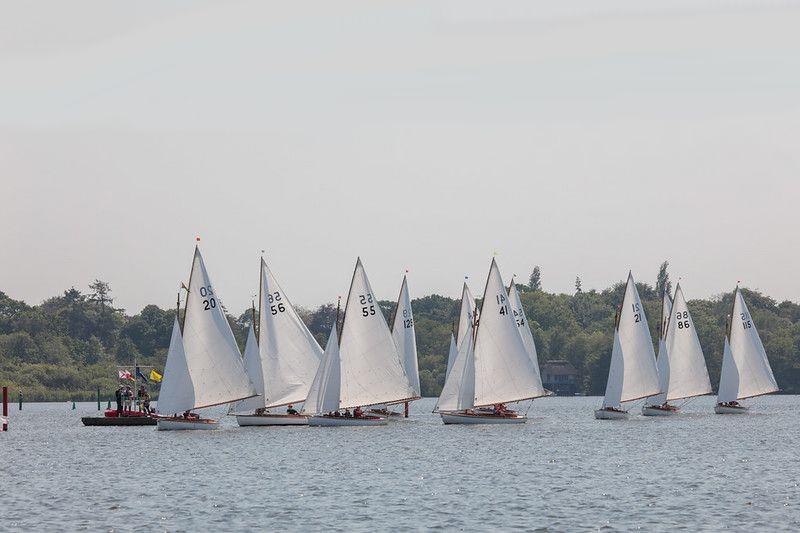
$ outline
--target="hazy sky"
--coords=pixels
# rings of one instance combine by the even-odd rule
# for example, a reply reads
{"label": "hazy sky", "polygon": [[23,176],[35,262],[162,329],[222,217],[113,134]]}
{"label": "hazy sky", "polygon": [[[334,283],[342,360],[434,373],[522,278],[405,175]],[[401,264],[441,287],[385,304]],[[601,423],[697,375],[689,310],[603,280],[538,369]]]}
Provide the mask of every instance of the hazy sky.
{"label": "hazy sky", "polygon": [[479,294],[494,250],[506,281],[513,272],[526,279],[534,264],[541,265],[546,290],[571,291],[577,274],[586,288],[604,288],[631,270],[639,280],[653,282],[660,261],[670,259],[673,279],[681,276],[688,297],[704,297],[731,289],[738,279],[779,299],[800,300],[800,4],[795,2],[642,0],[317,2],[57,1],[3,2],[0,35],[0,290],[32,303],[98,277],[110,281],[119,305],[134,313],[147,303],[172,306],[179,281],[188,278],[195,235],[201,235],[205,259],[216,288],[229,309],[239,313],[256,291],[261,248],[292,301],[311,307],[346,293],[356,256],[361,255],[378,298],[395,299],[404,268],[409,268],[412,295],[436,293],[457,296],[465,273]]}

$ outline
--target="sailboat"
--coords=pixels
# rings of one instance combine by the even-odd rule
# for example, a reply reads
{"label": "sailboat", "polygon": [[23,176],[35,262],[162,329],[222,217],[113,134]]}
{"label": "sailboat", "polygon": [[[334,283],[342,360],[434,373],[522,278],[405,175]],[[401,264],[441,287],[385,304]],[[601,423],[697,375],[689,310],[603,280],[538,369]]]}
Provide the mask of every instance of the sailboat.
{"label": "sailboat", "polygon": [[[526,417],[506,408],[504,404],[545,396],[546,392],[542,386],[538,369],[528,352],[515,322],[508,296],[494,258],[490,267],[478,320],[474,319],[459,328],[460,342],[455,360],[447,377],[436,408],[445,424],[517,424],[526,422]],[[462,311],[466,300],[471,297],[466,289],[462,294]]]}
{"label": "sailboat", "polygon": [[735,414],[747,412],[748,408],[740,404],[739,400],[763,395],[775,392],[779,389],[768,360],[767,355],[746,304],[738,284],[734,292],[732,313],[728,325],[728,333],[724,340],[724,349],[719,389],[715,413],[720,414]]}
{"label": "sailboat", "polygon": [[617,314],[614,335],[614,341],[611,358],[607,385],[602,407],[595,411],[595,419],[626,419],[629,413],[622,408],[622,403],[655,395],[661,392],[652,341],[643,307],[631,272],[629,273],[621,307]]}
{"label": "sailboat", "polygon": [[166,415],[158,419],[157,430],[215,429],[220,425],[217,420],[202,418],[190,411],[197,409],[225,404],[256,396],[256,392],[245,371],[239,349],[217,295],[211,282],[198,246],[196,245],[188,287],[183,326],[181,331],[176,315],[158,402],[159,411]]}
{"label": "sailboat", "polygon": [[[406,275],[404,275],[394,314],[391,331],[405,371],[413,390],[417,396],[421,395],[418,366],[417,349],[413,313]],[[392,410],[385,406],[376,406],[369,411],[380,416],[395,417],[402,416],[397,412]],[[409,402],[404,402],[404,415],[407,419]]]}
{"label": "sailboat", "polygon": [[679,407],[668,404],[672,400],[686,399],[711,393],[712,389],[702,348],[684,295],[679,283],[675,289],[674,305],[666,293],[662,306],[662,316],[665,312],[667,319],[662,318],[662,330],[657,361],[660,388],[662,392],[651,400],[650,404],[642,407],[642,414],[646,416],[669,416],[679,412]]}
{"label": "sailboat", "polygon": [[[323,351],[298,314],[262,257],[260,263],[258,330],[256,335],[249,334],[244,357],[245,368],[259,395],[236,404],[232,409],[240,426],[272,426],[307,425],[307,417],[296,412],[293,406],[304,401],[319,366]],[[271,413],[267,410],[287,406],[287,413]]]}
{"label": "sailboat", "polygon": [[356,264],[345,306],[340,332],[332,331],[323,358],[308,394],[303,412],[311,415],[309,426],[369,426],[386,424],[386,417],[363,415],[361,411],[362,407],[393,404],[419,399],[406,374],[398,349],[372,290],[360,257]]}

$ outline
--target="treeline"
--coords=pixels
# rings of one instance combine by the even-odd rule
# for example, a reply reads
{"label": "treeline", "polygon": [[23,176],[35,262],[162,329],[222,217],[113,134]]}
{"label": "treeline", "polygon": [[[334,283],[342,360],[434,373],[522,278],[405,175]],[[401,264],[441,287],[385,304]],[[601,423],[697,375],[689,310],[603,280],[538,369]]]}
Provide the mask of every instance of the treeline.
{"label": "treeline", "polygon": [[[85,293],[73,287],[33,307],[0,292],[0,384],[9,385],[14,396],[19,389],[29,401],[80,399],[93,399],[98,386],[106,397],[116,386],[116,365],[130,365],[134,360],[162,371],[176,310],[149,305],[131,317],[113,306],[110,284],[96,279]],[[517,285],[536,343],[540,361],[568,360],[578,369],[583,390],[587,394],[603,394],[612,346],[614,316],[622,298],[624,282],[620,281],[604,291],[583,290],[580,278],[576,278],[574,294],[554,294],[541,289],[541,271],[536,266],[527,285]],[[800,305],[789,301],[778,302],[759,292],[745,289],[744,293],[769,357],[778,382],[784,392],[800,394]],[[460,302],[444,296],[431,295],[413,300],[422,390],[424,396],[437,396],[443,384],[451,329],[458,316]],[[732,294],[728,293],[705,300],[690,300],[689,305],[715,387],[719,376],[726,319],[730,309]],[[659,271],[655,285],[637,283],[655,341],[660,313],[660,293],[671,286],[665,262]],[[335,304],[325,304],[314,310],[299,309],[308,327],[323,346],[336,314]],[[238,316],[229,316],[230,326],[242,347],[253,313],[247,311]],[[380,305],[389,320],[394,302],[384,301]]]}

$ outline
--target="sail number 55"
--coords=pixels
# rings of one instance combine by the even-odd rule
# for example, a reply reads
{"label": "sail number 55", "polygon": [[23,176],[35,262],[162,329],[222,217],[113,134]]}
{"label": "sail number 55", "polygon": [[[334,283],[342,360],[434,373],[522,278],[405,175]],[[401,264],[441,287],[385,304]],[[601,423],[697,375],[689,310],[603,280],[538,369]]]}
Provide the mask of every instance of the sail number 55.
{"label": "sail number 55", "polygon": [[362,306],[361,310],[363,317],[367,317],[376,314],[376,310],[374,305],[372,305],[374,301],[373,297],[371,293],[359,295],[359,301]]}

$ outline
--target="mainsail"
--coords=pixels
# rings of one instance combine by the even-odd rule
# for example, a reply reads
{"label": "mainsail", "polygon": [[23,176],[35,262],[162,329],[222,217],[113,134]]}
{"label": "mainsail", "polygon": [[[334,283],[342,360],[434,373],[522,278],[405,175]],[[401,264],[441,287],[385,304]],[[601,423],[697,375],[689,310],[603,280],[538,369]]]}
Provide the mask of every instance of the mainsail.
{"label": "mainsail", "polygon": [[779,390],[762,343],[741,292],[737,285],[734,295],[733,311],[730,319],[729,334],[725,339],[724,351],[718,397],[718,402],[723,403],[771,393]]}
{"label": "mainsail", "polygon": [[404,275],[398,299],[392,329],[392,335],[403,364],[405,373],[414,392],[418,397],[420,394],[420,385],[418,367],[417,350],[413,314],[406,276]]}
{"label": "mainsail", "polygon": [[664,364],[659,358],[659,376],[661,380],[662,394],[666,396],[664,401],[675,400],[709,394],[712,390],[704,356],[692,317],[688,309],[686,299],[679,284],[675,292],[674,304],[671,309],[671,314],[666,334],[666,355]]}
{"label": "mainsail", "polygon": [[[516,285],[512,278],[512,282],[508,292],[509,296],[509,301],[515,322],[529,356],[533,362],[538,374],[539,368],[538,358],[534,339],[530,329],[530,325],[526,317]],[[538,379],[541,383],[541,378]]]}
{"label": "mainsail", "polygon": [[264,407],[264,400],[263,395],[264,387],[262,361],[258,343],[254,331],[254,324],[251,324],[248,331],[243,358],[245,370],[259,396],[246,399],[231,405],[230,411],[234,413],[239,413],[254,410],[258,408]]}
{"label": "mainsail", "polygon": [[659,381],[652,341],[643,307],[631,273],[629,273],[617,325],[615,329],[614,340],[605,397],[603,403],[604,408],[611,407],[618,408],[622,402],[631,401],[660,393]]}
{"label": "mainsail", "polygon": [[[470,409],[474,406],[475,376],[474,353],[474,342],[473,327],[471,323],[466,323],[464,331],[465,336],[460,348],[457,352],[451,369],[447,376],[435,410],[444,411],[456,411]],[[451,348],[455,345],[451,335]]]}
{"label": "mainsail", "polygon": [[[245,371],[239,349],[217,295],[213,287],[198,246],[196,246],[189,284],[182,335],[182,342],[185,365],[176,362],[176,372],[187,372],[189,380],[176,376],[168,381],[165,368],[165,382],[161,389],[168,399],[166,407],[162,404],[158,407],[164,414],[228,403],[251,397],[257,394]],[[172,386],[185,387],[192,384],[193,394],[192,406],[179,402],[171,403],[170,398],[188,398],[190,394],[181,390],[171,390]]]}
{"label": "mainsail", "polygon": [[458,352],[457,345],[455,339],[455,335],[451,333],[450,345],[449,346],[447,364],[445,379],[449,375],[457,356]]}
{"label": "mainsail", "polygon": [[475,322],[476,306],[475,301],[465,281],[462,289],[462,293],[458,327],[456,334],[457,347],[459,347],[465,338],[470,326]]}
{"label": "mainsail", "polygon": [[666,335],[673,304],[673,300],[665,288],[662,298],[661,315],[661,320],[659,328],[658,349],[656,360],[659,377],[659,385],[662,392],[652,398],[651,404],[660,405],[667,401],[666,394],[668,382],[669,363],[666,348]]}

